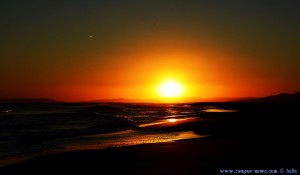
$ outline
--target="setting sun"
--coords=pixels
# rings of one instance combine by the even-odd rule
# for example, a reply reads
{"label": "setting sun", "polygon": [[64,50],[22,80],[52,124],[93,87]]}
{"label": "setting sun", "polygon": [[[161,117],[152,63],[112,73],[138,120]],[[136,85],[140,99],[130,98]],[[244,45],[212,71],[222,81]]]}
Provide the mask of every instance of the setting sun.
{"label": "setting sun", "polygon": [[180,97],[182,95],[183,91],[183,87],[179,82],[172,80],[168,80],[159,85],[158,90],[159,95],[163,97],[167,97],[171,98]]}

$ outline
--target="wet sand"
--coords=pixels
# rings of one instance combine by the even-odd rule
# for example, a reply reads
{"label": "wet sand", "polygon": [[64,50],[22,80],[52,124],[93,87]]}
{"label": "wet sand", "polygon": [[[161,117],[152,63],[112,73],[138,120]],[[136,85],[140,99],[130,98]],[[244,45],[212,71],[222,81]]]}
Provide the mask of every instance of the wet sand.
{"label": "wet sand", "polygon": [[270,149],[269,145],[262,142],[231,139],[211,138],[206,138],[202,139],[196,139],[154,144],[149,144],[118,148],[111,148],[103,150],[85,151],[81,151],[58,154],[35,158],[25,162],[9,166],[0,170],[1,174],[42,174],[45,172],[52,174],[67,173],[67,174],[80,172],[83,174],[220,174],[219,171],[225,169],[268,169],[295,168],[298,166],[296,157],[291,149],[284,148],[279,153],[274,147]]}

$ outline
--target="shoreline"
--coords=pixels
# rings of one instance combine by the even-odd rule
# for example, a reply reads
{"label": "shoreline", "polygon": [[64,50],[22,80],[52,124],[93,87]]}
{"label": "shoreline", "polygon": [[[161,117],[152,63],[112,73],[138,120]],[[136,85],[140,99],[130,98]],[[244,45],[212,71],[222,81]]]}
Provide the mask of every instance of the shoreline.
{"label": "shoreline", "polygon": [[[86,170],[91,174],[96,171],[113,173],[132,174],[151,174],[159,172],[166,174],[176,174],[195,173],[197,174],[204,171],[210,171],[212,170],[204,168],[211,164],[212,166],[217,155],[221,155],[227,149],[219,149],[218,145],[222,144],[228,148],[233,144],[223,140],[212,140],[204,138],[200,139],[189,139],[171,142],[157,143],[152,143],[137,145],[122,147],[113,147],[105,149],[95,150],[73,151],[35,157],[26,161],[0,168],[1,174],[40,174],[40,168],[54,173],[63,172],[68,173],[72,172],[73,173]],[[202,164],[200,169],[198,163]],[[223,143],[227,142],[227,146]]]}
{"label": "shoreline", "polygon": [[289,150],[285,147],[275,155],[273,153],[278,147],[272,148],[268,147],[273,144],[268,141],[231,138],[207,137],[209,138],[191,139],[181,140],[172,142],[156,143],[152,143],[122,147],[113,147],[105,149],[95,150],[73,151],[35,157],[26,161],[0,168],[0,174],[41,174],[41,170],[51,173],[68,173],[85,172],[85,174],[94,174],[94,172],[109,172],[108,174],[118,173],[127,174],[152,174],[156,173],[161,174],[219,174],[219,170],[226,169],[269,169],[292,168],[297,168],[298,159],[295,154],[291,155],[297,148],[295,147]]}

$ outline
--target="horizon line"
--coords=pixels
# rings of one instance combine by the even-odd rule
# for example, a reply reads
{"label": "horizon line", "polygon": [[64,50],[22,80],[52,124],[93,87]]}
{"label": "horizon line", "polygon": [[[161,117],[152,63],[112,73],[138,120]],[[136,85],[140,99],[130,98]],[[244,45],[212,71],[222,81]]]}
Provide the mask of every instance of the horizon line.
{"label": "horizon line", "polygon": [[44,101],[53,102],[60,103],[58,102],[65,103],[77,103],[106,102],[114,102],[127,103],[125,102],[132,103],[179,103],[200,102],[226,102],[243,100],[247,100],[263,98],[281,95],[291,95],[295,94],[300,93],[300,91],[293,93],[278,93],[273,95],[263,96],[252,96],[230,97],[187,97],[165,98],[146,98],[142,99],[132,98],[122,98],[124,97],[116,98],[108,98],[80,100],[58,100],[54,98],[40,97],[27,97],[5,98],[0,98],[0,102],[11,101],[23,100],[28,101],[32,100],[33,102],[36,101]]}

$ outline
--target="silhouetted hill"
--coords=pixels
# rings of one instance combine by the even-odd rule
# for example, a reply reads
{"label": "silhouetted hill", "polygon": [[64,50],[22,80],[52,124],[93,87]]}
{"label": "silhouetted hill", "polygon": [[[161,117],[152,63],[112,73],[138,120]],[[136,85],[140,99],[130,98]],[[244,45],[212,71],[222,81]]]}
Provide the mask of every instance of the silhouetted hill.
{"label": "silhouetted hill", "polygon": [[60,101],[52,100],[54,99],[42,98],[14,98],[10,99],[0,99],[0,103],[60,103]]}
{"label": "silhouetted hill", "polygon": [[97,100],[85,101],[83,102],[90,103],[107,103],[105,102],[110,103],[128,103],[139,102],[143,102],[146,100],[132,99],[122,98],[118,98],[116,99],[103,99]]}
{"label": "silhouetted hill", "polygon": [[[235,98],[187,98],[181,99],[180,103],[181,102],[185,103],[196,102],[300,102],[300,92],[297,92],[292,94],[284,93],[279,94],[265,97],[257,98],[253,97]],[[10,99],[0,99],[0,103],[65,103],[62,101],[58,101],[48,98],[12,98]],[[138,99],[133,99],[119,98],[117,99],[104,99],[98,100],[84,101],[80,101],[80,103],[104,103],[108,102],[117,103],[143,103],[145,102],[158,103],[162,101],[151,99],[144,100]]]}
{"label": "silhouetted hill", "polygon": [[239,101],[248,102],[300,102],[300,92],[297,92],[292,94],[284,93],[283,93],[275,95],[260,98],[256,98],[248,99],[241,100]]}

